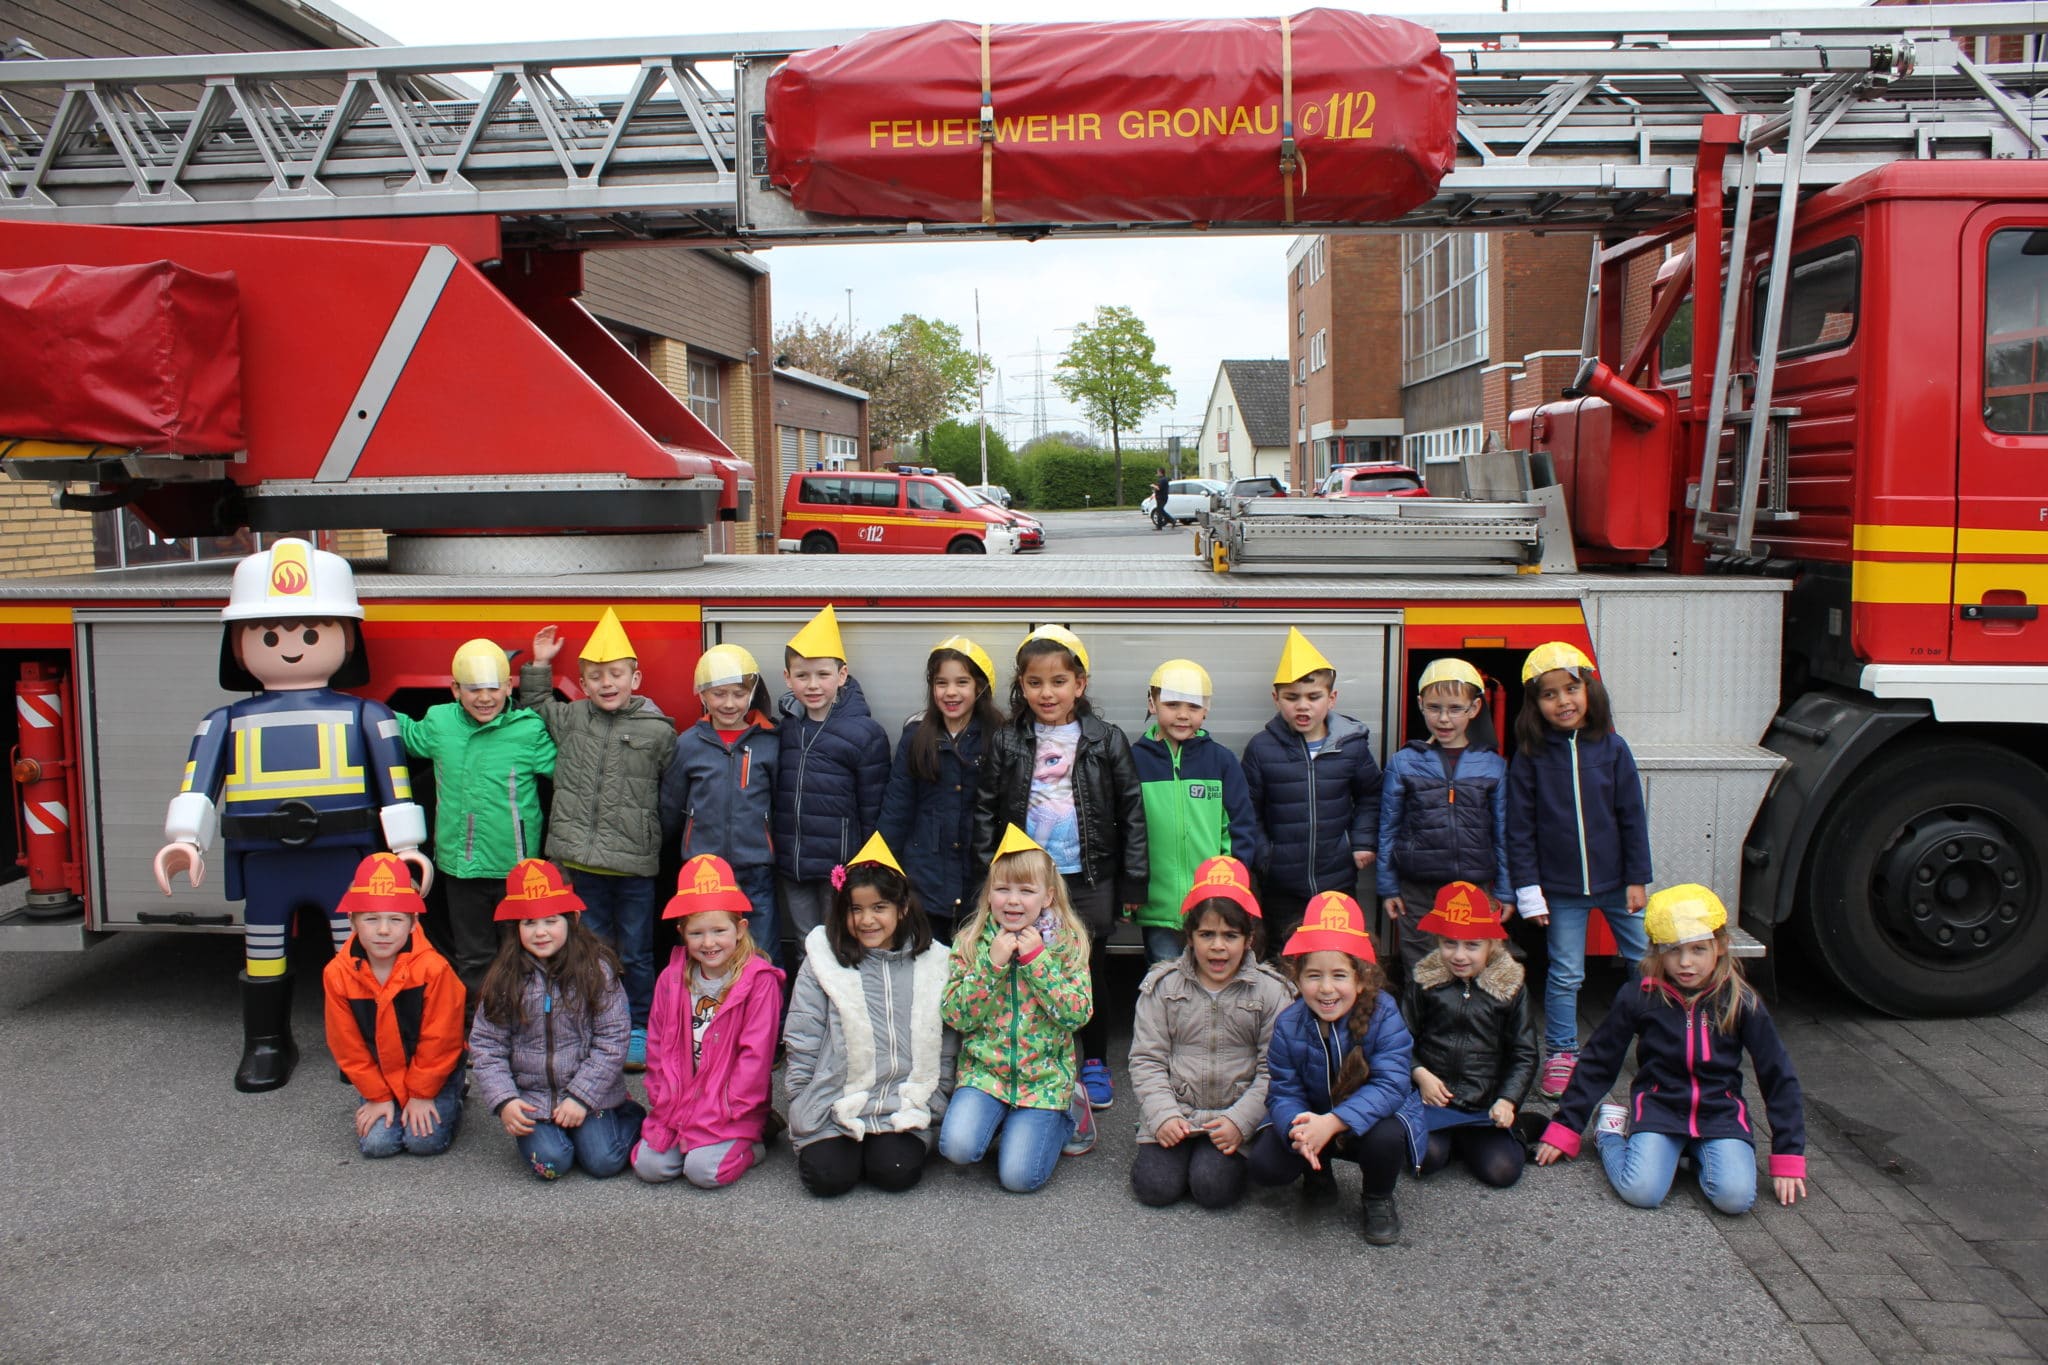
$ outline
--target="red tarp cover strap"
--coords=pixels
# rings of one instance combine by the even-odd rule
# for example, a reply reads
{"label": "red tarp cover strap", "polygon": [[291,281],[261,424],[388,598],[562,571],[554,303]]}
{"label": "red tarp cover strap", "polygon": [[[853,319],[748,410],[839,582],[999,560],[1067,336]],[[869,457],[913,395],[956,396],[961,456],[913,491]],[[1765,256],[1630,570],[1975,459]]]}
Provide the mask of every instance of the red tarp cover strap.
{"label": "red tarp cover strap", "polygon": [[204,274],[165,261],[104,267],[60,265],[0,271],[0,436],[110,444],[157,454],[224,455],[243,449],[237,288],[233,273]]}
{"label": "red tarp cover strap", "polygon": [[984,25],[948,21],[878,31],[841,46],[797,54],[769,77],[767,99],[768,176],[802,210],[831,216],[963,223],[1376,222],[1391,220],[1430,199],[1455,160],[1456,85],[1452,65],[1429,28],[1389,17],[1315,8],[1290,18]]}

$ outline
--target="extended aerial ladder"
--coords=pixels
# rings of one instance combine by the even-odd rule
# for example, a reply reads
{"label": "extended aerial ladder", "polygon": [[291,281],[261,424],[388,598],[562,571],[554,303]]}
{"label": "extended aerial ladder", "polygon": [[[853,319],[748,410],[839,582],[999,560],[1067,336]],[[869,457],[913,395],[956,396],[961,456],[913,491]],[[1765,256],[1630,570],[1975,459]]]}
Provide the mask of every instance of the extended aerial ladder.
{"label": "extended aerial ladder", "polygon": [[[0,232],[10,224],[291,227],[342,219],[489,215],[506,250],[547,253],[658,243],[749,249],[783,244],[1357,229],[1343,222],[985,224],[851,221],[800,212],[763,177],[766,78],[784,56],[859,36],[830,32],[725,34],[699,38],[0,63]],[[1688,232],[1698,199],[1718,235],[1728,151],[1734,263],[1787,190],[1833,186],[1898,158],[2040,158],[2043,71],[2034,59],[2047,24],[2032,5],[1966,4],[1660,15],[1654,28],[1603,15],[1462,15],[1428,19],[1457,68],[1457,163],[1434,197],[1387,227],[1585,230],[1609,245]],[[1569,536],[1529,489],[1508,503],[1307,514],[1297,505],[1229,509],[1215,518],[1207,548],[1218,568],[1332,562],[1392,569],[1496,571],[1569,563]],[[1703,541],[1746,554],[1757,523],[1788,516],[1769,456],[1785,415],[1772,409],[1770,372],[1793,214],[1779,213],[1765,324],[1770,341],[1747,407],[1728,376],[1738,269],[1728,270],[1714,338],[1719,347],[1695,519]],[[310,108],[286,98],[285,88],[331,87],[333,103]],[[51,477],[91,478],[91,464],[51,463]],[[271,524],[290,524],[289,496],[269,498]],[[1745,434],[1733,459],[1721,435],[1738,426]],[[580,93],[606,82],[624,94]]]}

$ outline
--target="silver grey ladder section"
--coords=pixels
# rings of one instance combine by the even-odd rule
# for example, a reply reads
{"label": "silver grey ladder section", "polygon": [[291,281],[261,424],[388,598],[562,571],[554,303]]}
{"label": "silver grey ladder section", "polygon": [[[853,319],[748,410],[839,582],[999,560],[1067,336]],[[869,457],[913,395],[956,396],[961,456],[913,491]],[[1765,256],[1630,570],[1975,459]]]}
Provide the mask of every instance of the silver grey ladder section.
{"label": "silver grey ladder section", "polygon": [[[683,38],[51,61],[24,55],[0,62],[0,221],[166,225],[460,213],[499,215],[513,245],[663,241],[744,245],[948,236],[1162,234],[1355,226],[1338,223],[1003,225],[866,222],[806,216],[757,177],[765,78],[786,54],[850,40],[857,31],[733,33]],[[1702,119],[1716,113],[1785,121],[1804,90],[1811,111],[1796,182],[1830,185],[1897,158],[2041,156],[2042,76],[2034,63],[1984,64],[1973,57],[1987,39],[2016,34],[2035,47],[2048,25],[2036,5],[1963,4],[1657,15],[1655,31],[1625,28],[1615,15],[1461,15],[1430,19],[1458,70],[1458,163],[1435,197],[1403,220],[1412,226],[1589,228],[1619,233],[1668,221],[1690,207]],[[1791,154],[1758,153],[1748,173],[1757,190],[1782,183]]]}

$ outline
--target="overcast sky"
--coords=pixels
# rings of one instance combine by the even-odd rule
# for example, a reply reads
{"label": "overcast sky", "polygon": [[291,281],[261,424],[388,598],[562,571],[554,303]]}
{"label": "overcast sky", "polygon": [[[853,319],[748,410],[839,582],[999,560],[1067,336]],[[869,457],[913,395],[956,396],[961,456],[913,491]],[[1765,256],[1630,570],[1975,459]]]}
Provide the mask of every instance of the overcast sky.
{"label": "overcast sky", "polygon": [[[1004,405],[1013,416],[990,418],[1018,438],[1028,437],[1035,398],[1042,385],[1049,426],[1082,426],[1048,378],[1068,338],[1057,329],[1090,319],[1097,304],[1128,305],[1146,322],[1178,394],[1172,409],[1149,417],[1142,434],[1155,436],[1165,423],[1199,424],[1217,364],[1222,359],[1285,357],[1288,311],[1284,277],[1287,235],[1194,241],[1074,242],[788,247],[762,253],[771,268],[777,327],[801,314],[845,319],[850,288],[854,323],[866,332],[911,312],[951,322],[974,344],[974,290],[981,290],[983,349],[1001,372]],[[406,44],[493,42],[763,29],[803,31],[885,26],[951,18],[995,21],[1222,16],[1279,11],[1273,6],[1215,3],[1211,0],[1117,0],[1107,7],[1082,0],[1001,0],[984,8],[920,0],[779,0],[775,5],[728,8],[635,0],[569,5],[550,0],[342,0],[342,6]],[[1528,3],[1511,0],[1516,11],[1640,10],[1635,3]],[[1493,11],[1494,3],[1427,5],[1430,13]],[[1742,5],[1677,3],[1683,9],[1749,7]],[[1417,12],[1418,7],[1387,6],[1381,13]]]}

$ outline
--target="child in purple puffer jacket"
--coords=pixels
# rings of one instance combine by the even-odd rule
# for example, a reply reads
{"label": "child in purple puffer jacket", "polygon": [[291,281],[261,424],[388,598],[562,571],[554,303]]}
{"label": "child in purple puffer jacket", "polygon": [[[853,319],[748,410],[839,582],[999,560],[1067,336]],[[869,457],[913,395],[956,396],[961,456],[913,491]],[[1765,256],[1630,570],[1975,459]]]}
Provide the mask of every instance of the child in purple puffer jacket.
{"label": "child in purple puffer jacket", "polygon": [[615,953],[582,924],[583,902],[552,863],[529,858],[514,865],[494,919],[517,923],[517,933],[506,937],[485,976],[469,1042],[472,1069],[486,1105],[495,1113],[538,1179],[555,1180],[576,1165],[600,1179],[620,1173],[638,1137],[645,1111],[627,1094],[622,1074],[630,1033],[630,1015]]}

